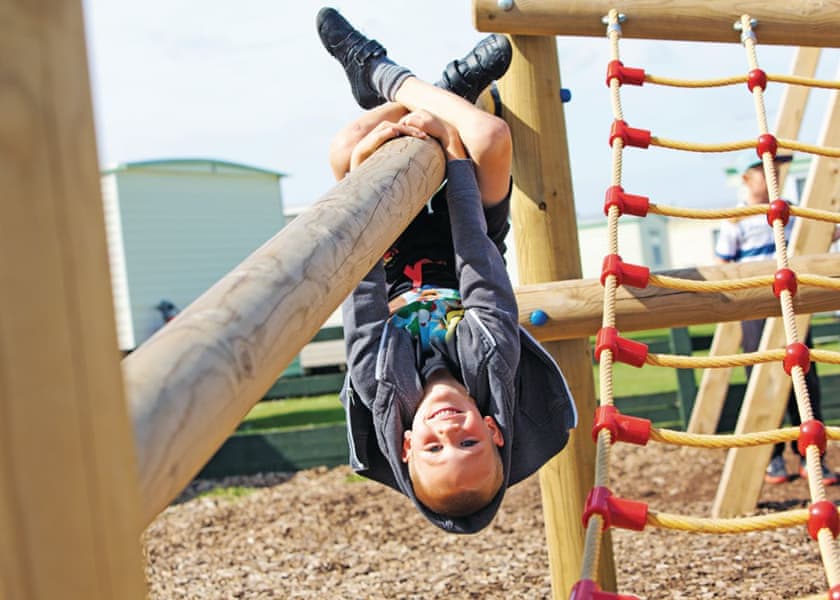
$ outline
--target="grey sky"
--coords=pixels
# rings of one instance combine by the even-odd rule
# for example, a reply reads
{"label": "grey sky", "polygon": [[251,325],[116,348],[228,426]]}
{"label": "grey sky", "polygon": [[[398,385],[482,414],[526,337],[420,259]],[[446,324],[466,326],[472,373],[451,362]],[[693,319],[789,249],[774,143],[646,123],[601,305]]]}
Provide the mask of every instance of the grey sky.
{"label": "grey sky", "polygon": [[[332,134],[359,113],[340,67],[321,47],[313,24],[321,1],[245,0],[238,2],[183,0],[149,0],[139,3],[116,0],[84,0],[100,161],[102,165],[153,158],[204,157],[240,162],[287,173],[283,188],[287,205],[310,205],[333,185],[325,156]],[[397,0],[359,0],[333,3],[353,24],[388,47],[389,55],[424,79],[435,80],[448,60],[462,55],[485,34],[474,31],[469,0],[426,0],[420,3]],[[565,106],[577,211],[583,218],[598,215],[611,172],[608,134],[612,116],[604,78],[610,50],[606,38],[557,38],[563,86],[572,90],[572,101]],[[624,116],[631,126],[649,129],[659,137],[710,143],[754,138],[758,132],[752,99],[744,85],[710,90],[683,90],[649,85],[622,88]],[[624,185],[629,193],[649,195],[655,203],[689,206],[719,206],[733,203],[732,191],[724,187],[724,168],[733,162],[732,156],[691,154],[655,149],[626,151]],[[709,44],[624,40],[621,46],[622,62],[660,76],[700,78],[734,75],[747,70],[746,54],[740,44]],[[792,48],[762,46],[758,26],[758,62],[768,72],[788,72],[795,52]],[[814,92],[801,139],[816,143],[829,92]],[[837,51],[823,51],[819,77],[836,78]],[[772,128],[780,93],[778,85],[766,93]]]}

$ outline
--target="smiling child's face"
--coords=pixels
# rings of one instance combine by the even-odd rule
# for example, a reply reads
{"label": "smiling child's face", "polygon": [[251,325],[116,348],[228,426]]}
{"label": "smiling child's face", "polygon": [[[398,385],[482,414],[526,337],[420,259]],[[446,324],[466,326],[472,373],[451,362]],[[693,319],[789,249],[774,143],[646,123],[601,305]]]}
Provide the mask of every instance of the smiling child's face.
{"label": "smiling child's face", "polygon": [[411,430],[405,432],[402,458],[404,462],[410,462],[413,474],[422,481],[422,488],[426,490],[438,490],[442,496],[462,490],[487,491],[498,489],[500,473],[499,447],[503,446],[504,440],[498,425],[491,416],[482,416],[473,400],[462,385],[444,370],[431,376],[424,389],[425,395],[414,417]]}

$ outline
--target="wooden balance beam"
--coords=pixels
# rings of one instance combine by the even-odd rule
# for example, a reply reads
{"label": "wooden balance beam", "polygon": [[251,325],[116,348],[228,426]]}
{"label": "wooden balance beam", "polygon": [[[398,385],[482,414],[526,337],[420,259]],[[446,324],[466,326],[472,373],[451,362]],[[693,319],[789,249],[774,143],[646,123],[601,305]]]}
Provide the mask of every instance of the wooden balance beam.
{"label": "wooden balance beam", "polygon": [[738,3],[737,11],[728,0],[673,0],[663,4],[646,0],[589,0],[585,2],[568,0],[511,0],[509,10],[501,9],[499,0],[473,0],[473,23],[479,31],[529,35],[544,35],[604,36],[605,27],[601,19],[613,8],[629,17],[622,25],[622,37],[673,40],[719,42],[739,42],[739,33],[732,29],[743,13],[757,20],[757,33],[762,44],[798,46],[840,47],[835,25],[840,21],[840,5],[834,2],[787,3],[762,0],[745,0]]}
{"label": "wooden balance beam", "polygon": [[189,482],[287,366],[416,215],[442,182],[445,167],[442,150],[436,142],[405,137],[389,142],[316,203],[245,260],[123,361],[123,372],[137,446],[142,521],[147,525]]}

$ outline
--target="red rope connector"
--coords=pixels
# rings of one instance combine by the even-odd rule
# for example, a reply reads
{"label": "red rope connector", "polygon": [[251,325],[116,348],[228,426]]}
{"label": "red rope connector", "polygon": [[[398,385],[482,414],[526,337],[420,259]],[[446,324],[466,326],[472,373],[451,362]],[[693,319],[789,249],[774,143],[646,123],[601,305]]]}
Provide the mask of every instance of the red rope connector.
{"label": "red rope connector", "polygon": [[808,347],[801,342],[795,342],[790,344],[786,348],[785,357],[783,361],[783,367],[786,373],[790,376],[793,366],[799,366],[805,374],[810,370],[810,351]]}
{"label": "red rope connector", "polygon": [[610,490],[602,485],[591,489],[586,500],[583,518],[584,527],[587,527],[591,516],[597,513],[602,517],[605,529],[612,527],[641,531],[645,528],[648,511],[648,507],[646,503],[624,499],[612,496]]}
{"label": "red rope connector", "polygon": [[828,528],[831,532],[833,537],[836,538],[840,532],[840,517],[838,517],[837,508],[832,501],[823,500],[812,504],[809,508],[809,517],[807,527],[809,533],[813,540],[817,540],[819,531],[824,528]]}
{"label": "red rope connector", "polygon": [[767,77],[765,71],[758,69],[753,69],[748,73],[747,88],[752,92],[756,86],[760,88],[765,91],[767,83]]}
{"label": "red rope connector", "polygon": [[816,445],[822,455],[826,452],[827,444],[827,438],[824,424],[820,421],[815,419],[811,419],[804,422],[800,425],[800,432],[797,445],[800,454],[805,458],[807,448],[812,445]]}
{"label": "red rope connector", "polygon": [[609,145],[612,146],[615,138],[621,138],[625,147],[630,147],[647,148],[651,140],[651,135],[650,131],[636,128],[630,128],[624,120],[614,120],[609,139]]}
{"label": "red rope connector", "polygon": [[614,405],[605,405],[596,408],[592,430],[592,440],[596,441],[601,430],[606,429],[610,432],[611,440],[613,444],[619,441],[639,445],[646,445],[650,439],[651,421],[647,419],[621,414]]}
{"label": "red rope connector", "polygon": [[756,149],[758,157],[763,160],[764,153],[769,152],[774,160],[776,157],[778,146],[776,137],[771,134],[762,134],[758,137]]}
{"label": "red rope connector", "polygon": [[608,216],[611,206],[617,206],[619,210],[619,215],[626,214],[643,217],[647,215],[649,207],[649,198],[644,196],[626,194],[621,186],[614,185],[608,188],[606,193],[604,209],[604,214]]}
{"label": "red rope connector", "polygon": [[596,582],[586,579],[577,581],[570,592],[569,600],[639,600],[637,596],[620,594],[610,592],[602,591]]}
{"label": "red rope connector", "polygon": [[783,268],[776,271],[774,275],[773,291],[775,296],[778,298],[783,290],[787,290],[792,296],[795,296],[797,289],[797,281],[795,272],[788,268]]}
{"label": "red rope connector", "polygon": [[828,600],[840,600],[840,584],[838,584],[829,589]]}
{"label": "red rope connector", "polygon": [[626,285],[638,288],[644,288],[648,285],[650,273],[650,269],[646,267],[623,262],[621,258],[618,254],[609,254],[604,259],[602,267],[602,274],[600,279],[602,286],[605,285],[606,278],[610,275],[615,276],[617,285]]}
{"label": "red rope connector", "polygon": [[783,226],[786,226],[790,217],[790,206],[785,200],[778,199],[771,202],[768,209],[767,218],[768,223],[772,228],[774,220],[779,219],[782,221]]}
{"label": "red rope connector", "polygon": [[608,349],[612,352],[613,360],[631,365],[639,368],[645,364],[648,353],[648,347],[646,344],[625,338],[620,337],[616,328],[612,327],[603,327],[597,332],[596,341],[595,358],[600,361],[600,356],[603,350]]}
{"label": "red rope connector", "polygon": [[636,85],[641,86],[645,80],[645,73],[644,69],[625,67],[621,61],[617,60],[611,60],[607,66],[607,71],[606,84],[608,88],[611,84],[611,80],[616,79],[622,84]]}

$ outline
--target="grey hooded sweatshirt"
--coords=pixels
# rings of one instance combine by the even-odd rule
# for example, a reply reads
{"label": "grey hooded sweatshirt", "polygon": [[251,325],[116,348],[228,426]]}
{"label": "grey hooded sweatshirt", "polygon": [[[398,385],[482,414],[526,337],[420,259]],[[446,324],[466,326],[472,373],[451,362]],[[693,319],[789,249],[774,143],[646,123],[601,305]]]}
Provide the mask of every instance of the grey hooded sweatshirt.
{"label": "grey hooded sweatshirt", "polygon": [[461,517],[448,517],[432,511],[416,499],[406,465],[401,459],[403,438],[423,397],[422,376],[417,361],[419,341],[403,328],[391,326],[384,267],[381,259],[342,306],[348,371],[340,397],[346,412],[351,467],[360,474],[387,485],[409,496],[430,522],[452,533],[475,533],[487,526],[496,514],[507,487],[525,479],[566,446],[569,430],[577,425],[577,413],[563,375],[549,354],[518,324],[518,311],[513,290],[502,256],[488,235],[472,160],[450,160],[447,165],[447,199],[455,257],[455,267],[465,313],[452,340],[435,344],[434,353],[457,367],[453,375],[460,379],[482,414],[494,417],[505,440],[500,450],[504,474],[503,484],[491,503],[475,513]]}

